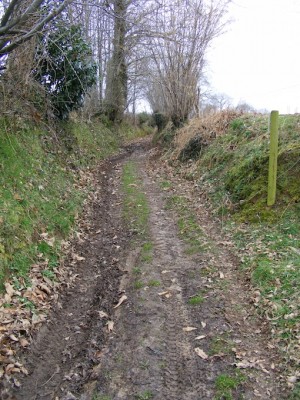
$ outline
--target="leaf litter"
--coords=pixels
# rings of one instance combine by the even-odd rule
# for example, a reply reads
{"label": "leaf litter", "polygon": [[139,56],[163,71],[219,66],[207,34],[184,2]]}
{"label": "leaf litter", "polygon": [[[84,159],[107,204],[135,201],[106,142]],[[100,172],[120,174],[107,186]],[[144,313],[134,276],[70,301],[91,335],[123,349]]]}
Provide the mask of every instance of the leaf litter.
{"label": "leaf litter", "polygon": [[[65,269],[63,265],[59,268],[55,268],[55,279],[53,283],[44,280],[42,276],[41,272],[47,264],[46,260],[41,259],[41,263],[37,263],[33,268],[34,271],[33,278],[34,283],[31,288],[26,287],[25,282],[21,282],[21,285],[15,286],[14,282],[10,282],[11,287],[8,287],[6,294],[10,300],[11,306],[10,312],[6,313],[7,308],[3,307],[1,302],[0,312],[4,314],[4,319],[7,323],[8,329],[5,328],[5,338],[7,342],[3,342],[6,346],[6,351],[3,352],[4,356],[9,358],[6,364],[7,369],[2,370],[2,374],[6,374],[9,378],[14,380],[14,385],[19,387],[20,383],[12,374],[21,373],[25,374],[26,368],[22,372],[23,366],[16,357],[16,353],[21,343],[22,339],[26,340],[24,347],[27,347],[31,340],[32,334],[43,322],[47,320],[47,315],[52,306],[49,305],[49,300],[59,305],[59,289],[63,285],[68,288],[76,281],[77,277],[72,271]],[[206,343],[211,337],[211,333],[208,335],[201,335],[192,340],[202,340],[204,350],[199,347],[194,348],[194,353],[202,360],[212,362],[217,362],[218,354],[214,356],[208,356],[206,348]],[[97,311],[97,315],[102,319],[108,319],[104,329],[109,333],[113,332],[115,328],[114,322],[106,311]],[[263,361],[259,358],[246,357],[249,349],[245,349],[245,356],[237,361],[242,363],[251,362],[256,363],[256,368],[263,370],[264,366]],[[199,319],[199,327],[206,328],[207,332],[214,328],[212,315],[204,314],[205,322]],[[24,303],[19,304],[17,300],[20,296],[24,299],[31,301],[35,309],[33,313],[31,308],[24,307]],[[222,278],[218,272],[215,272],[210,275],[210,282],[214,284],[217,278]],[[26,327],[21,329],[13,329],[16,319]],[[162,297],[169,298],[171,294],[170,290],[158,294]],[[66,241],[65,246],[68,250],[69,254],[73,251],[72,244]],[[94,353],[96,358],[102,357],[102,351],[97,349]],[[119,300],[115,300],[114,304],[118,301],[116,308],[119,307],[127,298],[120,302],[123,296]],[[290,377],[290,384],[293,385],[295,380],[295,374]],[[227,279],[227,271],[224,269],[221,274],[226,274]],[[46,286],[47,290],[41,288],[41,284]],[[232,318],[229,314],[228,319],[232,323]],[[9,336],[11,335],[19,341],[14,340]],[[75,252],[79,258],[82,256]],[[185,328],[193,328],[193,326],[188,326]],[[74,260],[73,256],[73,261],[84,261],[82,260]],[[239,345],[243,348],[243,342]],[[252,366],[246,367],[251,370]],[[13,359],[15,362],[8,362]],[[188,337],[193,335],[184,335]],[[68,376],[73,377],[70,373]]]}

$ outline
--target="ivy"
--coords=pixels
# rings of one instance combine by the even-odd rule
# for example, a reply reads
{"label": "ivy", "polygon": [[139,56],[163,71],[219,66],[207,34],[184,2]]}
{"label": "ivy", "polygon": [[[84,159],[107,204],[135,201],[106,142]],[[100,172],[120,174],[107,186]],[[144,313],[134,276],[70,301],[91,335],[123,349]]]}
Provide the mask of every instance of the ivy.
{"label": "ivy", "polygon": [[77,25],[68,25],[67,21],[61,20],[53,26],[51,32],[44,36],[40,37],[36,55],[38,63],[38,67],[35,72],[35,77],[45,88],[51,100],[55,115],[60,119],[66,119],[71,111],[80,108],[83,103],[85,91],[96,83],[96,78],[97,66],[93,60],[91,48],[84,38],[81,27]]}

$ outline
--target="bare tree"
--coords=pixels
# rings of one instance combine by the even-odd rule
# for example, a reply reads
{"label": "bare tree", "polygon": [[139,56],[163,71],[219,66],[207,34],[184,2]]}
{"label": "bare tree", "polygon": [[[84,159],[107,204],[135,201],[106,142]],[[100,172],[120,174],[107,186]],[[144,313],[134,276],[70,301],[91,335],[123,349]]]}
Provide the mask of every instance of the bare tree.
{"label": "bare tree", "polygon": [[[151,104],[154,98],[159,99],[159,107],[163,105],[162,112],[168,115],[177,127],[184,122],[199,103],[199,84],[205,60],[205,53],[211,41],[222,32],[224,25],[223,19],[228,1],[219,0],[216,4],[213,0],[208,4],[204,0],[164,1],[165,13],[157,15],[155,22],[157,31],[162,33],[159,37],[149,38],[149,45],[152,61],[149,65],[148,72],[151,81],[148,91],[148,98]],[[157,92],[153,97],[153,88]]]}
{"label": "bare tree", "polygon": [[0,24],[0,58],[1,58],[10,53],[19,46],[33,37],[36,33],[41,31],[46,25],[58,15],[70,4],[75,0],[64,0],[58,3],[58,5],[54,7],[48,7],[46,0],[4,0],[2,6],[2,13],[3,13]]}
{"label": "bare tree", "polygon": [[227,94],[223,93],[215,93],[207,96],[206,105],[207,106],[216,111],[221,111],[230,108],[232,105],[232,100]]}

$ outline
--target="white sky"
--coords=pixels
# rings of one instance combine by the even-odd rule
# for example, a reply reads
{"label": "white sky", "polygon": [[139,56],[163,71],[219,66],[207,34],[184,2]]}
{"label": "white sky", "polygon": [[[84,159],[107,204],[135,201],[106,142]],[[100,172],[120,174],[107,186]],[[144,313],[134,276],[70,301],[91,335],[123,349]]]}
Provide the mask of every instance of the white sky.
{"label": "white sky", "polygon": [[208,78],[214,92],[227,94],[232,100],[234,106],[240,101],[245,101],[257,109],[277,110],[281,113],[289,113],[300,112],[300,0],[233,0],[228,15],[234,20],[227,28],[227,32],[214,41],[208,53]]}

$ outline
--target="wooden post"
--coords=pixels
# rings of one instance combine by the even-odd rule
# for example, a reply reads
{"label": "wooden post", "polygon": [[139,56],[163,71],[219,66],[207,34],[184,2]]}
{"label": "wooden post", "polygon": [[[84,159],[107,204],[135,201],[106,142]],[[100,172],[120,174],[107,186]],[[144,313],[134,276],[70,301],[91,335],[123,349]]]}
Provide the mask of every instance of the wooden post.
{"label": "wooden post", "polygon": [[278,111],[272,111],[270,115],[270,146],[269,167],[268,188],[268,192],[267,205],[272,207],[275,203],[276,197],[277,171],[278,146],[278,118],[279,114]]}

